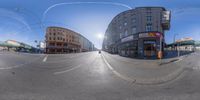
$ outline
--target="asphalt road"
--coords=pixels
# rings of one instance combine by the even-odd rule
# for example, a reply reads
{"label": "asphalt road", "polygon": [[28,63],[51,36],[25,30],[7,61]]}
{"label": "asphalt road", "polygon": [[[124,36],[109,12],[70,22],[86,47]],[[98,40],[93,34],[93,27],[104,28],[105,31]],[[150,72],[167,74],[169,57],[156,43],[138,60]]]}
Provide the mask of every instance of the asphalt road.
{"label": "asphalt road", "polygon": [[[167,66],[160,66],[150,61],[140,60],[133,60],[138,63],[131,67],[135,67],[135,71],[131,69],[129,62],[134,62],[130,59],[116,56],[110,56],[106,53],[100,54],[97,52],[86,52],[88,53],[67,54],[63,55],[55,54],[57,55],[33,54],[11,53],[0,53],[0,100],[189,100],[198,100],[200,97],[200,62],[198,61],[200,58],[200,53],[196,52],[181,58],[181,60],[171,63],[165,65]],[[184,67],[185,71],[178,76],[171,80],[161,84],[142,85],[138,84],[134,81],[127,80],[133,77],[126,77],[126,75],[132,76],[131,72],[132,73],[139,73],[138,75],[147,76],[148,74],[154,76],[157,69],[166,68],[166,71],[169,65],[170,69]],[[138,72],[139,65],[145,70],[149,69],[152,71],[145,71],[143,75],[142,69]],[[124,68],[129,68],[129,70],[121,70]],[[150,66],[152,67],[147,68],[142,66]],[[120,61],[113,61],[114,58]]]}

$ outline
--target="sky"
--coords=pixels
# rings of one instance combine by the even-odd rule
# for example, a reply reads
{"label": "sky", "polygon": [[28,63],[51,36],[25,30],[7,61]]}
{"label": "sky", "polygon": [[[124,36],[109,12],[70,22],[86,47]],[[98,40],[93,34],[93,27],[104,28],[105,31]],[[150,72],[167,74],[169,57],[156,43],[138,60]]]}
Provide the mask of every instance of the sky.
{"label": "sky", "polygon": [[172,12],[171,19],[171,26],[170,30],[165,32],[165,39],[167,43],[172,43],[173,41],[174,34],[178,34],[175,39],[179,39],[187,37],[191,37],[195,40],[200,40],[200,1],[198,0],[1,0],[0,3],[0,41],[4,41],[10,39],[16,40],[22,42],[35,46],[34,40],[41,41],[45,41],[45,31],[46,27],[51,26],[58,26],[68,28],[72,30],[81,34],[90,40],[97,48],[101,48],[101,46],[103,39],[98,39],[98,34],[104,34],[109,24],[114,17],[118,14],[122,12],[136,7],[153,6],[160,6],[164,7]]}

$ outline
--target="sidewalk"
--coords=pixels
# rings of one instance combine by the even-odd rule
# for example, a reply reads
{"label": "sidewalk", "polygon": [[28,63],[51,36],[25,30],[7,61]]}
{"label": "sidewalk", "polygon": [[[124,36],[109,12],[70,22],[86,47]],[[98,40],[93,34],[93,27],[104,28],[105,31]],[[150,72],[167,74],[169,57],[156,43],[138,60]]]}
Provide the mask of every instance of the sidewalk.
{"label": "sidewalk", "polygon": [[[117,72],[124,77],[126,77],[132,79],[133,82],[134,80],[136,84],[159,84],[164,83],[168,81],[172,80],[179,76],[183,71],[184,73],[184,67],[181,66],[176,64],[176,63],[161,64],[161,62],[160,60],[149,60],[137,59],[122,57],[118,55],[114,55],[104,52],[103,51],[102,56],[104,56],[106,60],[110,65],[113,69],[113,70]],[[172,58],[170,59],[164,59],[162,62],[168,62],[178,58]]]}

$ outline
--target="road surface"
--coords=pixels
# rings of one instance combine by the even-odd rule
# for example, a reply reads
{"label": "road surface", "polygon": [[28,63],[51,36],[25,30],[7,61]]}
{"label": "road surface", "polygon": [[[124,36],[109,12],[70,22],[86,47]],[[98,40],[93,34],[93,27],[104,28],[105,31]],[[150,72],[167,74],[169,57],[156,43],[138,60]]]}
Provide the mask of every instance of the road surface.
{"label": "road surface", "polygon": [[[98,52],[91,52],[71,54],[62,54],[64,55],[57,54],[53,55],[39,54],[6,53],[5,53],[0,53],[0,100],[178,100],[198,100],[200,97],[200,62],[198,61],[200,58],[200,53],[198,52],[193,53],[180,58],[181,60],[174,62],[167,63],[163,65],[159,65],[159,61],[144,60],[124,58],[119,56],[113,55],[108,54],[104,52],[102,54],[98,54]],[[137,78],[150,78],[167,75],[174,72],[176,71],[174,70],[184,68],[184,72],[179,74],[170,80],[165,81],[157,84],[137,84]],[[161,70],[163,69],[167,71]]]}

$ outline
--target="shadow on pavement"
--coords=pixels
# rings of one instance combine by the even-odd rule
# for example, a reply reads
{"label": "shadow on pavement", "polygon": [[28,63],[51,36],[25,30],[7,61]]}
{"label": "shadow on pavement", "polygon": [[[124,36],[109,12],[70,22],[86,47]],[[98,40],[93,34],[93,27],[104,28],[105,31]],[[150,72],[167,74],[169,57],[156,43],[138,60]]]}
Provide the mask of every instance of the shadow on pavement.
{"label": "shadow on pavement", "polygon": [[[168,59],[178,57],[178,51],[165,51],[164,56],[163,60],[164,59]],[[194,52],[195,51],[179,51],[179,57],[182,56],[190,54]]]}
{"label": "shadow on pavement", "polygon": [[[164,53],[164,57],[161,59],[169,59],[178,57],[178,51],[173,50],[175,51],[173,51],[169,50],[171,51],[166,50]],[[145,60],[158,60],[156,56],[150,57],[138,57],[124,56],[118,54],[108,53],[114,55],[118,55],[122,57],[134,59]],[[179,53],[179,57],[193,53],[195,51],[180,51]]]}

